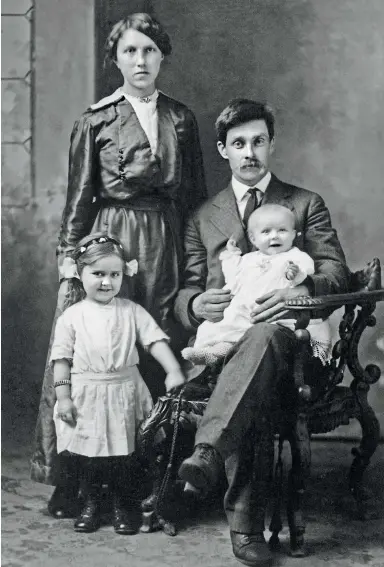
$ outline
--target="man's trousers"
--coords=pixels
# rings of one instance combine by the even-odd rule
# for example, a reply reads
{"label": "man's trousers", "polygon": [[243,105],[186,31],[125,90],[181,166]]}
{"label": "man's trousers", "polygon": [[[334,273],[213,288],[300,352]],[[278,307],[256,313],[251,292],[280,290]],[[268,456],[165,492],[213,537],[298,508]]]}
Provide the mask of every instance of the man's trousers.
{"label": "man's trousers", "polygon": [[224,500],[224,507],[231,530],[247,534],[258,533],[264,530],[264,519],[273,467],[273,440],[274,426],[272,417],[281,404],[291,403],[293,399],[293,378],[292,373],[294,354],[297,343],[294,332],[277,324],[259,323],[250,328],[236,346],[235,352],[222,371],[209,401],[196,435],[196,445],[202,443],[209,444],[218,451],[224,461],[228,485]]}

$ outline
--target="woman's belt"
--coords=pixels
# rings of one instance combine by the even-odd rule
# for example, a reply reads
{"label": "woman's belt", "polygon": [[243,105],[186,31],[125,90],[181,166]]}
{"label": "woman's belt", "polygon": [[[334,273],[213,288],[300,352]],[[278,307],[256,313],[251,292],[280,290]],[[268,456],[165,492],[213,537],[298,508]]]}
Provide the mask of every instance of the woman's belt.
{"label": "woman's belt", "polygon": [[120,200],[106,199],[101,199],[101,208],[123,208],[127,210],[148,211],[159,211],[164,214],[164,218],[168,225],[172,233],[174,242],[176,247],[177,258],[182,259],[181,232],[181,226],[180,209],[177,201],[165,195],[154,194],[135,196],[129,199]]}
{"label": "woman's belt", "polygon": [[155,194],[151,194],[149,195],[137,196],[127,199],[122,200],[112,199],[101,199],[100,204],[102,208],[122,208],[136,210],[143,210],[166,211],[171,207],[175,207],[176,202],[168,196]]}

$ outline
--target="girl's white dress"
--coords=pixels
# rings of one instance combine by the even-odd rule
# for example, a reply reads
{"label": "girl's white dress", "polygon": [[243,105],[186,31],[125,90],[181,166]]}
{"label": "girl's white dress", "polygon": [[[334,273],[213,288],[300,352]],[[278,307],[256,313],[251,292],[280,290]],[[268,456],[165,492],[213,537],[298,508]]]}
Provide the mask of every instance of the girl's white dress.
{"label": "girl's white dress", "polygon": [[[226,249],[219,255],[226,284],[223,289],[230,289],[233,295],[230,305],[224,310],[223,319],[216,323],[204,321],[198,328],[194,347],[187,348],[182,351],[182,355],[193,362],[200,358],[201,349],[207,349],[208,353],[211,347],[215,347],[215,352],[222,356],[226,355],[231,345],[236,344],[251,326],[250,313],[255,304],[255,300],[273,290],[297,286],[309,275],[314,274],[314,263],[310,256],[294,246],[288,251],[274,255],[267,255],[259,251],[252,252],[242,255],[240,249]],[[331,334],[329,320],[314,319],[308,324],[314,355],[320,357],[324,363],[329,357],[331,341]],[[288,280],[286,274],[290,261],[299,266],[299,271],[293,280]],[[275,322],[290,328],[294,329],[295,319],[283,319]]]}
{"label": "girl's white dress", "polygon": [[71,452],[92,457],[128,455],[135,450],[135,437],[137,426],[149,413],[153,404],[150,393],[137,367],[139,360],[136,344],[138,342],[145,348],[160,340],[168,340],[167,336],[143,307],[129,300],[121,298],[114,298],[106,305],[86,299],[66,309],[57,321],[50,362],[61,359],[71,360],[71,397],[77,411],[76,426],[71,426],[57,417],[57,402],[54,411],[58,453],[67,450]]}

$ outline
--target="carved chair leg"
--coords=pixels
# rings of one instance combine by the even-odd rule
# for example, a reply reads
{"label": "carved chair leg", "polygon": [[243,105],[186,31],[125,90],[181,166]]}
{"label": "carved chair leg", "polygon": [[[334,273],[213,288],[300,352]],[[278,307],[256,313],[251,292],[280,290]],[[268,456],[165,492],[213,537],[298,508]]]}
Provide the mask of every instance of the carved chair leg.
{"label": "carved chair leg", "polygon": [[282,454],[284,439],[282,431],[279,436],[279,442],[278,459],[275,468],[273,497],[274,501],[273,506],[273,510],[271,519],[269,529],[272,534],[269,540],[269,546],[271,550],[275,551],[280,548],[279,534],[282,529],[281,507],[283,487],[283,469]]}
{"label": "carved chair leg", "polygon": [[172,536],[176,535],[177,531],[175,524],[162,516],[162,510],[164,503],[166,503],[175,481],[174,477],[166,464],[168,461],[168,455],[160,454],[157,457],[152,468],[153,482],[151,494],[141,502],[142,518],[142,523],[140,528],[140,532],[145,533],[161,530],[168,535]]}
{"label": "carved chair leg", "polygon": [[252,503],[254,511],[254,518],[256,529],[264,530],[265,515],[271,492],[271,486],[273,474],[274,448],[274,438],[273,423],[268,423],[262,431],[255,432],[254,462],[253,471],[253,483]]}
{"label": "carved chair leg", "polygon": [[[175,480],[172,469],[173,450],[177,435],[178,416],[175,422],[171,447],[169,441],[167,433],[162,430],[163,426],[170,424],[175,399],[168,397],[160,397],[148,418],[141,425],[138,432],[138,452],[150,463],[149,470],[152,480],[152,493],[141,502],[142,518],[142,524],[139,531],[146,533],[161,529],[169,535],[176,535],[176,529],[174,524],[163,517],[162,511],[170,493],[170,486],[174,485]],[[165,438],[155,447],[155,437],[161,430]],[[179,415],[181,407],[181,394],[177,407]]]}
{"label": "carved chair leg", "polygon": [[150,472],[152,476],[153,481],[151,494],[141,502],[142,518],[142,523],[140,528],[140,532],[147,533],[155,531],[160,528],[156,511],[157,500],[162,478],[164,474],[164,455],[158,455],[155,459],[150,468]]}
{"label": "carved chair leg", "polygon": [[310,473],[311,457],[310,438],[308,430],[307,422],[304,416],[299,416],[291,436],[290,441],[292,460],[292,467],[289,475],[288,488],[287,516],[290,533],[290,549],[292,557],[304,557],[306,553],[304,545],[304,541],[305,525],[302,513],[302,502],[306,484],[308,478]]}
{"label": "carved chair leg", "polygon": [[362,438],[359,448],[352,448],[352,453],[355,457],[352,463],[349,475],[349,488],[356,502],[358,515],[360,519],[364,520],[366,514],[364,502],[364,494],[362,480],[364,472],[369,464],[370,460],[378,445],[380,437],[380,428],[378,420],[373,410],[368,402],[367,397],[369,386],[364,384],[360,384],[356,392],[357,397],[360,410],[360,414],[356,417],[360,423],[362,431]]}

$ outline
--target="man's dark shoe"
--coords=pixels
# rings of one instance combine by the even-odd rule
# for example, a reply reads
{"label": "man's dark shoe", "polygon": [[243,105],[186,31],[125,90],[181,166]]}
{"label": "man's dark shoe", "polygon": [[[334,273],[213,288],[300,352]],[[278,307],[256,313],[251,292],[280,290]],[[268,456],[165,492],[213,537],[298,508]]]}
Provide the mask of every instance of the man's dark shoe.
{"label": "man's dark shoe", "polygon": [[273,556],[265,540],[263,533],[257,534],[247,534],[231,531],[230,534],[232,543],[233,553],[237,560],[246,565],[252,567],[262,567],[270,565],[272,560]]}
{"label": "man's dark shoe", "polygon": [[178,473],[181,479],[190,484],[202,492],[206,492],[216,484],[218,480],[223,467],[223,463],[221,458],[217,451],[212,446],[204,444],[198,444],[195,448],[193,455],[185,460],[184,460],[179,469]]}

